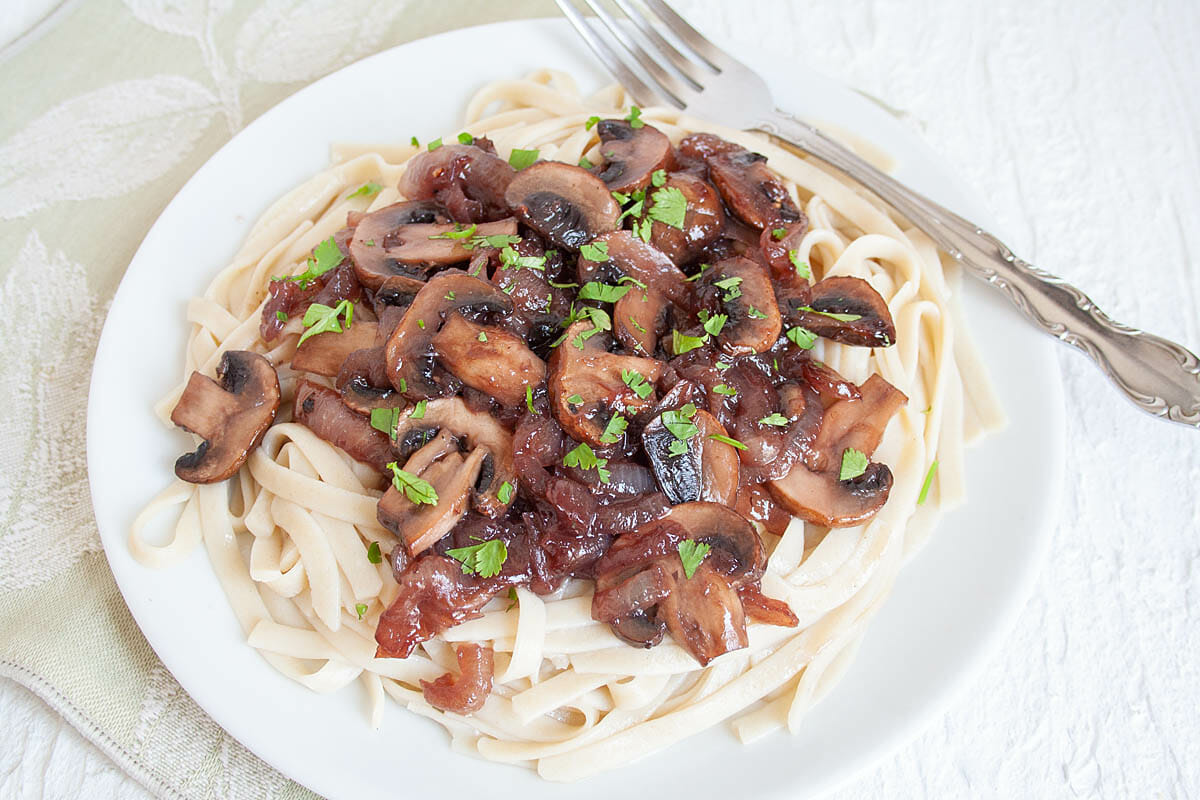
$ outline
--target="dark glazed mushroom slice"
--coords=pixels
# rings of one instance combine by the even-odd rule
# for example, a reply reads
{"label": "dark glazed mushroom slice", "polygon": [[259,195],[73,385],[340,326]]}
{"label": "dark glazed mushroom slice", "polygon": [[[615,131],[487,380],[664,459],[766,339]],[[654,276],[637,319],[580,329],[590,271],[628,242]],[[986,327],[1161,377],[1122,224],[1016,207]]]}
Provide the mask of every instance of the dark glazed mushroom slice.
{"label": "dark glazed mushroom slice", "polygon": [[322,439],[340,448],[356,460],[370,465],[379,471],[383,471],[387,463],[392,460],[391,442],[386,434],[372,427],[368,419],[345,406],[337,392],[302,379],[297,386],[294,411],[295,421],[306,426]]}
{"label": "dark glazed mushroom slice", "polygon": [[357,278],[361,284],[373,290],[378,288],[387,277],[395,275],[415,276],[417,271],[397,261],[386,253],[386,238],[395,231],[407,225],[418,224],[432,225],[450,221],[444,210],[440,205],[427,200],[395,203],[363,216],[355,227],[348,248]]}
{"label": "dark glazed mushroom slice", "polygon": [[759,231],[801,221],[805,217],[791,199],[781,181],[766,165],[766,157],[711,134],[701,133],[685,137],[680,144],[680,151],[690,157],[702,160],[708,166],[709,176],[734,214]]}
{"label": "dark glazed mushroom slice", "polygon": [[394,387],[413,401],[455,393],[461,384],[455,377],[437,363],[432,342],[450,311],[460,310],[504,314],[513,313],[512,300],[489,282],[458,271],[447,271],[432,278],[416,296],[386,343],[385,354],[389,377]]}
{"label": "dark glazed mushroom slice", "polygon": [[525,403],[527,386],[536,389],[545,379],[547,365],[526,346],[521,337],[495,326],[483,326],[468,321],[457,313],[452,313],[431,342],[443,365],[466,385],[483,392],[494,398],[504,406],[515,407]]}
{"label": "dark glazed mushroom slice", "polygon": [[346,358],[336,376],[335,386],[341,393],[342,402],[353,411],[359,414],[369,416],[375,408],[404,408],[408,405],[405,399],[391,384],[388,378],[383,346],[375,346],[354,351]]}
{"label": "dark glazed mushroom slice", "polygon": [[680,306],[689,306],[690,288],[686,281],[686,276],[660,251],[632,235],[629,231],[619,230],[599,236],[591,243],[607,254],[606,260],[597,262],[580,256],[577,267],[581,283],[597,280],[614,280],[627,276],[658,292]]}
{"label": "dark glazed mushroom slice", "polygon": [[[650,244],[664,253],[677,266],[682,266],[696,257],[702,249],[721,236],[725,226],[726,217],[723,205],[715,188],[704,179],[685,172],[677,172],[669,175],[663,188],[679,190],[687,203],[682,229],[657,221],[652,222]],[[650,191],[647,210],[654,205],[654,191]]]}
{"label": "dark glazed mushroom slice", "polygon": [[539,162],[519,172],[509,184],[505,196],[509,208],[528,225],[555,245],[576,251],[599,234],[614,230],[621,211],[606,185],[598,178],[582,168],[558,162]]}
{"label": "dark glazed mushroom slice", "polygon": [[411,200],[435,199],[447,209],[454,220],[464,223],[491,221],[506,216],[505,191],[516,173],[512,166],[495,154],[477,146],[456,144],[443,146],[413,157],[407,164],[398,186],[400,193]]}
{"label": "dark glazed mushroom slice", "polygon": [[896,331],[892,317],[885,301],[867,281],[853,277],[832,277],[820,281],[812,286],[809,304],[796,310],[800,324],[821,336],[844,344],[868,347],[888,347],[895,343]]}
{"label": "dark glazed mushroom slice", "polygon": [[193,373],[171,416],[172,422],[204,440],[195,451],[181,456],[175,463],[175,473],[180,479],[193,483],[212,483],[228,479],[243,465],[251,450],[257,447],[274,418],[280,401],[280,388],[276,370],[264,356],[247,351],[226,351],[217,369],[218,382],[198,372]]}
{"label": "dark glazed mushroom slice", "polygon": [[672,162],[672,149],[669,139],[659,130],[647,124],[635,129],[627,120],[607,119],[599,122],[596,129],[601,142],[600,150],[608,161],[597,170],[597,175],[611,191],[629,193],[647,186],[654,171],[667,168]]}
{"label": "dark glazed mushroom slice", "polygon": [[403,449],[408,442],[415,440],[421,445],[433,438],[431,432],[448,432],[472,451],[485,450],[487,455],[481,466],[479,478],[472,490],[472,505],[479,512],[493,519],[501,517],[507,510],[512,498],[507,502],[500,499],[501,489],[505,482],[515,489],[517,480],[513,464],[512,436],[496,419],[486,412],[472,411],[459,396],[428,401],[420,417],[402,416],[399,421],[395,436],[397,447]]}
{"label": "dark glazed mushroom slice", "polygon": [[652,466],[660,488],[673,504],[707,501],[732,506],[736,500],[739,482],[739,459],[737,451],[733,446],[711,437],[715,435],[727,437],[725,428],[708,412],[700,410],[695,412],[690,421],[699,431],[687,440],[685,451],[677,455],[672,454],[676,442],[681,441],[664,425],[663,414],[658,415],[643,429],[642,438],[643,446]]}
{"label": "dark glazed mushroom slice", "polygon": [[[606,427],[614,415],[621,414],[627,419],[638,414],[653,403],[654,396],[652,392],[643,397],[625,381],[624,375],[636,375],[652,388],[661,376],[664,365],[654,359],[608,353],[598,343],[602,340],[597,335],[582,341],[580,336],[593,330],[591,322],[579,321],[568,328],[564,341],[551,356],[547,384],[552,411],[561,426],[573,438],[595,447],[603,447],[609,444],[602,440]],[[631,377],[631,383],[638,383]]]}
{"label": "dark glazed mushroom slice", "polygon": [[669,304],[660,293],[652,289],[643,290],[635,288],[628,292],[614,304],[612,323],[616,337],[622,345],[640,355],[653,357],[660,337],[667,329]]}
{"label": "dark glazed mushroom slice", "polygon": [[467,455],[460,454],[451,436],[444,431],[405,461],[403,470],[429,483],[437,494],[436,503],[416,503],[392,483],[378,503],[377,517],[381,525],[390,530],[403,540],[410,555],[417,556],[450,532],[466,513],[472,492],[488,453],[484,448],[477,448]]}
{"label": "dark glazed mushroom slice", "polygon": [[693,655],[701,666],[706,666],[719,655],[747,647],[748,639],[743,608],[737,591],[706,562],[702,562],[690,579],[685,577],[682,565],[671,564],[675,577],[673,589],[660,605],[658,615],[665,623],[673,638]]}
{"label": "dark glazed mushroom slice", "polygon": [[810,455],[787,475],[768,484],[774,498],[790,512],[812,523],[828,527],[844,527],[859,524],[873,517],[887,500],[892,483],[892,475],[886,464],[870,463],[861,475],[845,480],[839,479],[844,452],[850,447],[869,456],[874,452],[891,417],[907,400],[904,394],[878,375],[872,375],[860,388],[861,400],[838,400],[826,410]]}
{"label": "dark glazed mushroom slice", "polygon": [[421,274],[426,267],[454,264],[470,260],[472,253],[467,247],[475,237],[499,235],[517,235],[517,221],[511,218],[465,228],[457,224],[406,224],[392,229],[382,236],[372,232],[373,228],[366,224],[374,214],[364,219],[357,228],[351,244],[351,249],[360,283],[372,289],[379,289],[389,277],[398,275],[412,277]]}
{"label": "dark glazed mushroom slice", "polygon": [[340,332],[329,331],[311,336],[300,345],[291,360],[291,367],[296,370],[331,377],[336,376],[349,355],[357,350],[374,346],[378,328],[377,323],[358,320],[356,310],[352,324]]}
{"label": "dark glazed mushroom slice", "polygon": [[779,338],[782,324],[774,290],[769,277],[760,265],[746,258],[739,257],[718,262],[700,279],[727,318],[717,338],[722,350],[733,355],[765,352],[771,348]]}

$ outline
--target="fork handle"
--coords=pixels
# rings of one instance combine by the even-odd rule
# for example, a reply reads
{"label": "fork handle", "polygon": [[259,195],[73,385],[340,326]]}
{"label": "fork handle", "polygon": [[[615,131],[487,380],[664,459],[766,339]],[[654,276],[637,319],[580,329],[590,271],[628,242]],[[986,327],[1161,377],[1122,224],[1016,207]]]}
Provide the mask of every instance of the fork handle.
{"label": "fork handle", "polygon": [[1130,400],[1145,412],[1200,429],[1200,359],[1182,345],[1113,321],[1075,286],[1021,259],[993,235],[946,208],[896,181],[813,127],[779,110],[770,118],[762,121],[756,128],[821,159],[851,177],[889,203],[976,276],[1004,292],[1017,308],[1040,329],[1087,354]]}

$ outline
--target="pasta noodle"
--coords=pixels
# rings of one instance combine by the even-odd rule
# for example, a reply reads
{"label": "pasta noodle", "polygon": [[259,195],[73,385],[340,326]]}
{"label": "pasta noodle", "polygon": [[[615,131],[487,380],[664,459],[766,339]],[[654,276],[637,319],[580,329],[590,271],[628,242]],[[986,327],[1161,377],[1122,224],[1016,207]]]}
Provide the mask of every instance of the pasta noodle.
{"label": "pasta noodle", "polygon": [[[866,279],[886,301],[897,326],[896,347],[872,349],[820,341],[815,355],[854,383],[878,373],[910,398],[889,426],[877,452],[896,475],[889,500],[875,518],[857,527],[823,530],[795,519],[770,549],[763,593],[785,601],[802,622],[798,629],[749,624],[749,648],[729,653],[701,669],[686,649],[670,642],[646,651],[627,646],[590,615],[591,589],[574,582],[558,595],[542,597],[520,587],[512,609],[504,598],[491,601],[484,614],[424,643],[407,659],[376,659],[373,627],[397,592],[388,564],[368,561],[371,542],[388,551],[397,539],[375,519],[381,477],[288,418],[287,405],[233,482],[198,486],[176,481],[151,502],[132,525],[130,547],[140,562],[157,568],[175,565],[202,540],[250,645],[285,675],[318,692],[330,692],[361,679],[370,702],[370,724],[379,727],[385,696],[444,725],[455,748],[487,759],[528,765],[550,780],[574,780],[620,765],[727,720],[744,743],[780,728],[797,731],[805,712],[836,683],[906,557],[929,535],[940,512],[964,500],[963,449],[965,442],[1002,423],[1002,414],[965,330],[955,294],[959,274],[927,238],[848,180],[761,137],[663,109],[645,109],[641,116],[676,141],[686,133],[708,131],[764,154],[812,225],[799,247],[817,277],[844,275]],[[187,308],[190,336],[182,376],[197,370],[211,375],[226,350],[250,349],[277,363],[285,405],[295,392],[296,375],[288,365],[301,329],[294,319],[272,347],[259,339],[259,321],[272,275],[299,273],[310,250],[343,226],[346,216],[402,200],[394,186],[417,148],[401,144],[376,148],[334,147],[335,164],[278,200],[255,225],[235,258]],[[585,121],[592,115],[622,115],[627,99],[619,88],[584,97],[567,75],[544,70],[521,80],[496,81],[481,89],[467,105],[465,131],[490,138],[503,158],[514,148],[539,149],[544,158],[575,163],[583,156],[602,161]],[[481,711],[467,717],[437,710],[424,701],[419,683],[456,668],[452,642],[487,643],[496,653],[496,685]],[[172,542],[159,547],[142,538],[150,519],[175,506],[180,512]],[[165,422],[183,390],[182,383],[155,408]],[[923,481],[935,459],[938,463],[927,503],[918,507]],[[384,187],[375,197],[356,196],[354,189],[370,180]]]}

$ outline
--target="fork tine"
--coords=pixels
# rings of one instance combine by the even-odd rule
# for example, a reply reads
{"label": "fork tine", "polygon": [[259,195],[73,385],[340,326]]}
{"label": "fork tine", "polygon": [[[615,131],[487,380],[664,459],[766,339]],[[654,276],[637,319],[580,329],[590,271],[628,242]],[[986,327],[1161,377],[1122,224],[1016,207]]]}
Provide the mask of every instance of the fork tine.
{"label": "fork tine", "polygon": [[657,14],[660,20],[689,47],[708,62],[713,69],[720,72],[723,65],[729,64],[731,60],[729,56],[710,42],[662,0],[642,0],[646,5]]}
{"label": "fork tine", "polygon": [[633,57],[679,108],[686,108],[688,96],[693,96],[694,92],[661,66],[627,32],[598,0],[584,0],[624,49]]}
{"label": "fork tine", "polygon": [[706,70],[702,70],[698,64],[682,53],[659,33],[657,29],[647,20],[644,14],[626,0],[613,0],[623,12],[652,43],[697,90],[702,90],[704,80],[709,74]]}
{"label": "fork tine", "polygon": [[621,85],[628,89],[638,103],[646,106],[667,105],[658,93],[652,89],[627,67],[612,49],[590,27],[583,16],[570,0],[554,0],[560,9],[595,54],[616,78]]}

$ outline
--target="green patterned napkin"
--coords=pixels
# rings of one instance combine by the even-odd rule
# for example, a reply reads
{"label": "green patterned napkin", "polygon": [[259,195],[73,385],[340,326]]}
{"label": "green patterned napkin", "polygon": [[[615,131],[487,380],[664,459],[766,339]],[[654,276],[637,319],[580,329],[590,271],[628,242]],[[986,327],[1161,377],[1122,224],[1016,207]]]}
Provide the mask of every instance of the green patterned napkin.
{"label": "green patterned napkin", "polygon": [[0,671],[32,689],[139,781],[166,798],[294,798],[314,796],[252,755],[204,714],[159,662],[131,618],[102,554],[87,487],[84,420],[91,365],[104,314],[127,264],[159,213],[195,170],[247,122],[312,80],[376,51],[456,27],[556,13],[549,0],[253,0],[105,0],[76,4],[41,31],[0,54],[0,265],[0,409]]}

